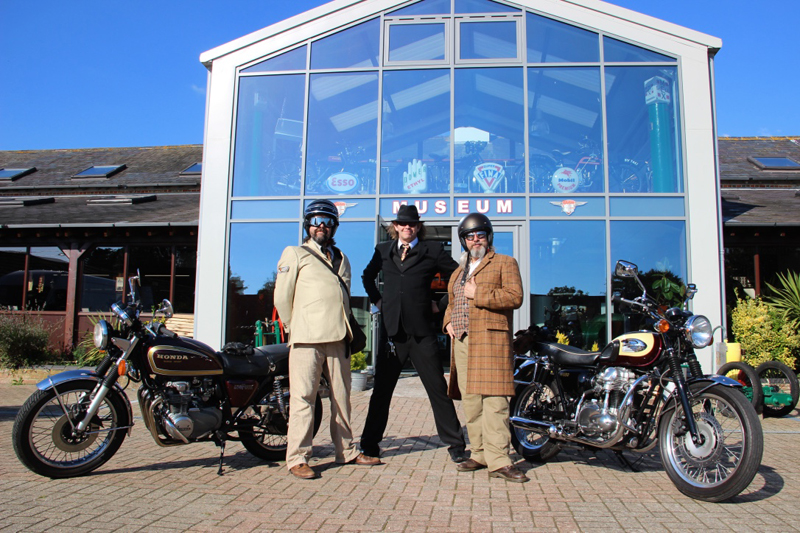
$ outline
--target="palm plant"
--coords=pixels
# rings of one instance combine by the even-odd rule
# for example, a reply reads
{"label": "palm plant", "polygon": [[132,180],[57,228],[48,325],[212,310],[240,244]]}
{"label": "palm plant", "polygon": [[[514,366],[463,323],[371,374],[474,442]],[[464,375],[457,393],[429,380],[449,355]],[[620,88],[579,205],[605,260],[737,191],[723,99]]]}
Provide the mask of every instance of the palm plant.
{"label": "palm plant", "polygon": [[780,287],[776,287],[766,282],[767,287],[775,294],[764,298],[768,303],[785,314],[786,318],[791,321],[800,320],[800,274],[788,270],[785,275],[780,273],[777,275],[780,283]]}

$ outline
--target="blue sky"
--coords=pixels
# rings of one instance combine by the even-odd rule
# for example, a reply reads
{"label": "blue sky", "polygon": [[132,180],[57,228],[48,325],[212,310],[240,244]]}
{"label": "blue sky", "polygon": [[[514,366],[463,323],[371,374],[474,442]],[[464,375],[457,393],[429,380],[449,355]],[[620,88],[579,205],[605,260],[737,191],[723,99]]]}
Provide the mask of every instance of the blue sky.
{"label": "blue sky", "polygon": [[[324,3],[318,0],[140,0],[128,2],[109,0],[82,0],[74,3],[61,0],[0,0],[0,78],[0,150],[202,144],[207,71],[199,62],[200,53]],[[724,136],[800,136],[800,114],[798,64],[800,2],[793,0],[767,0],[760,3],[742,0],[612,0],[615,4],[721,38],[724,45],[716,60],[717,106],[719,133]]]}

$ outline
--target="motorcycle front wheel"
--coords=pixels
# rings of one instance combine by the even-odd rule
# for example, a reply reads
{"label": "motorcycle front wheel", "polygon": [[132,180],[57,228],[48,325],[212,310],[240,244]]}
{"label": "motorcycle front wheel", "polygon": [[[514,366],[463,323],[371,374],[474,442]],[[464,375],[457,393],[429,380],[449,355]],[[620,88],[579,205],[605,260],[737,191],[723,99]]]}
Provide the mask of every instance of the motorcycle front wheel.
{"label": "motorcycle front wheel", "polygon": [[68,382],[58,386],[58,396],[54,389],[40,390],[29,397],[17,415],[12,432],[13,447],[18,458],[30,470],[40,475],[52,478],[66,478],[84,475],[98,468],[110,459],[119,449],[126,436],[127,429],[113,429],[128,427],[130,423],[125,397],[114,390],[110,391],[101,404],[87,431],[81,435],[73,435],[72,427],[82,420],[92,400],[91,395],[97,384],[94,380]]}
{"label": "motorcycle front wheel", "polygon": [[[546,383],[539,383],[535,382],[529,385],[518,387],[510,408],[511,415],[526,418],[535,417],[545,409],[554,410],[558,397],[557,389],[554,381]],[[562,450],[559,443],[552,441],[549,436],[529,430],[511,426],[511,440],[516,451],[529,462],[545,462],[553,458]]]}
{"label": "motorcycle front wheel", "polygon": [[753,406],[742,393],[735,389],[718,385],[702,390],[709,383],[701,382],[690,385],[692,393],[690,403],[694,420],[704,442],[697,444],[693,443],[685,421],[683,408],[679,400],[662,417],[659,428],[659,444],[662,462],[667,474],[680,492],[694,499],[711,502],[720,502],[736,496],[751,483],[760,465],[763,452],[763,436],[760,422]]}
{"label": "motorcycle front wheel", "polygon": [[[251,430],[241,431],[240,436],[242,445],[253,455],[267,461],[277,461],[286,459],[288,422],[281,414],[273,409],[268,410],[268,397],[254,407],[257,411],[261,411]],[[317,393],[314,409],[314,417],[313,436],[317,434],[323,414],[322,398]]]}

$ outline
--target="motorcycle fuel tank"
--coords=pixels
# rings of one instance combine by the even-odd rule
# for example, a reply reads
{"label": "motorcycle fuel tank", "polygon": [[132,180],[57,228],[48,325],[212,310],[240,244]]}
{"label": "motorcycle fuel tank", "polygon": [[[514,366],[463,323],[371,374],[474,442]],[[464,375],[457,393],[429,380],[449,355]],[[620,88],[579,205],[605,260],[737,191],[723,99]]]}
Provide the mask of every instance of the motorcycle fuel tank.
{"label": "motorcycle fuel tank", "polygon": [[648,367],[656,362],[661,352],[662,342],[659,336],[649,332],[630,332],[622,335],[616,338],[620,343],[620,350],[619,355],[614,362],[614,365],[642,368]]}
{"label": "motorcycle fuel tank", "polygon": [[223,366],[215,351],[208,346],[198,341],[182,338],[175,339],[159,338],[157,343],[147,349],[147,360],[152,372],[156,374],[168,376],[198,376],[219,375],[223,374]]}

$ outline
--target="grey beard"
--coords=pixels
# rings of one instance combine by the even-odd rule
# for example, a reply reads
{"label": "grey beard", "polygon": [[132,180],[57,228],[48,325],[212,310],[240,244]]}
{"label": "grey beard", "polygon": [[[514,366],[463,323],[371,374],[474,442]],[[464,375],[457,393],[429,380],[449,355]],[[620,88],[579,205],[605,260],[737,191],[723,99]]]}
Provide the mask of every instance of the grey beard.
{"label": "grey beard", "polygon": [[312,237],[312,238],[318,245],[323,246],[327,244],[329,240],[329,239],[326,234],[322,233],[315,233]]}
{"label": "grey beard", "polygon": [[472,259],[480,260],[481,259],[485,256],[486,252],[486,248],[482,246],[477,246],[479,247],[475,247],[471,248],[469,252]]}

